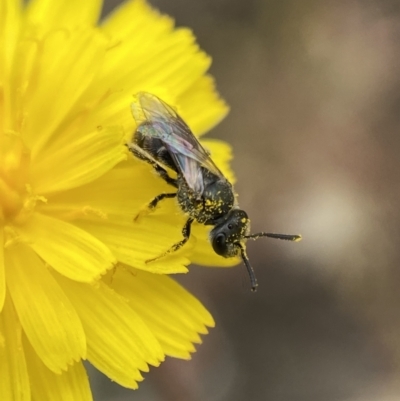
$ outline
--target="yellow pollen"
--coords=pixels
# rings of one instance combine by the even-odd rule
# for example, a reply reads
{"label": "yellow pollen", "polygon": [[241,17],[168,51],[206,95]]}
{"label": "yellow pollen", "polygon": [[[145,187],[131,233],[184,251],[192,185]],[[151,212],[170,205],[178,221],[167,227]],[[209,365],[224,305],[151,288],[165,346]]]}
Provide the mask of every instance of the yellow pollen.
{"label": "yellow pollen", "polygon": [[94,208],[90,206],[84,206],[84,207],[74,210],[71,211],[62,215],[62,218],[67,221],[74,221],[74,220],[89,216],[94,216],[102,220],[104,220],[108,219],[108,217],[107,213],[106,213],[100,209]]}

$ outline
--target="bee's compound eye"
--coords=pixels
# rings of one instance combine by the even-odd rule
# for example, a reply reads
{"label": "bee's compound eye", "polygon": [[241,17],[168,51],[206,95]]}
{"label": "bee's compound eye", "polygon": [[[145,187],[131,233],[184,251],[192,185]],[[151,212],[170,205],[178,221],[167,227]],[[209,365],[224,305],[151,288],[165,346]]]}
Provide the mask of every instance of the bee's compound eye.
{"label": "bee's compound eye", "polygon": [[213,239],[212,244],[213,248],[216,253],[223,256],[225,255],[227,251],[226,236],[224,233],[220,233]]}

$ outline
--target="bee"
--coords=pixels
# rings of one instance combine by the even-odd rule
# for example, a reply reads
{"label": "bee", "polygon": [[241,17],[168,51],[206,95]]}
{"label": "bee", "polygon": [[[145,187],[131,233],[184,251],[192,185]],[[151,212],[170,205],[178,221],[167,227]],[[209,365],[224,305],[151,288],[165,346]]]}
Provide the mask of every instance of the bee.
{"label": "bee", "polygon": [[[236,201],[233,187],[213,161],[209,153],[203,147],[193,134],[188,126],[173,108],[156,96],[146,92],[139,92],[137,96],[137,102],[133,103],[131,107],[133,116],[138,125],[131,141],[127,146],[134,156],[150,164],[158,175],[175,190],[159,194],[149,202],[147,211],[154,210],[157,205],[165,199],[176,198],[181,209],[188,218],[182,229],[182,239],[156,258],[145,261],[149,263],[164,257],[180,249],[190,238],[191,226],[194,221],[212,227],[209,234],[209,239],[216,254],[228,258],[240,255],[247,269],[250,279],[252,292],[257,290],[257,279],[246,252],[245,240],[266,237],[292,241],[300,241],[301,235],[280,234],[262,232],[255,234],[250,234],[250,221],[246,212],[240,209]],[[168,172],[168,168],[176,173],[176,178],[171,177]]]}

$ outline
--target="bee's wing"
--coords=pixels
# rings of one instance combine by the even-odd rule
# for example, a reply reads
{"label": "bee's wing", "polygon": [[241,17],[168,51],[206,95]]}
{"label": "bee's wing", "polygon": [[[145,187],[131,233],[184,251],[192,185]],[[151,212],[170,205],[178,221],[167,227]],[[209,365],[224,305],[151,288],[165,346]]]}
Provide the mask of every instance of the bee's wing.
{"label": "bee's wing", "polygon": [[151,129],[147,129],[143,134],[150,135],[162,141],[167,149],[170,153],[177,167],[184,177],[187,183],[195,192],[202,193],[204,189],[203,177],[199,165],[204,167],[216,176],[223,177],[223,175],[186,124],[172,108],[156,96],[145,92],[141,92],[137,95],[138,103],[132,103],[132,113],[138,126],[143,123],[150,123]]}

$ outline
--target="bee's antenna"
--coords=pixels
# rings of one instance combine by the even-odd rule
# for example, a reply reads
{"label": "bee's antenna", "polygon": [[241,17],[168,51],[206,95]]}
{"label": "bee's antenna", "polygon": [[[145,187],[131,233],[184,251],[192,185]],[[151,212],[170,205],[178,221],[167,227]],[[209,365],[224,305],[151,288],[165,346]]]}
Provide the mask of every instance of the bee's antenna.
{"label": "bee's antenna", "polygon": [[301,240],[303,236],[299,235],[283,234],[270,233],[260,232],[260,233],[248,235],[249,236],[244,236],[245,239],[251,239],[255,240],[261,237],[267,237],[284,240],[293,241],[297,242]]}
{"label": "bee's antenna", "polygon": [[241,251],[241,256],[246,267],[250,278],[251,286],[251,291],[255,292],[257,289],[258,284],[257,281],[254,271],[247,256],[245,248],[242,244],[238,243],[238,245]]}

